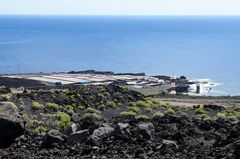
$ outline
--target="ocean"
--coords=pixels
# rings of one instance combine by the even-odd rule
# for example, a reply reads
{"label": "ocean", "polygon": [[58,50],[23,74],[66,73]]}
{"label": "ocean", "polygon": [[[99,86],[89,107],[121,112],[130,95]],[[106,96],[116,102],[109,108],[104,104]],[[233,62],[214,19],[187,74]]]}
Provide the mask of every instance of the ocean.
{"label": "ocean", "polygon": [[240,95],[240,17],[234,16],[230,17],[226,16],[215,17],[205,16],[13,16],[2,15],[0,18],[0,74],[20,73],[43,72],[56,72],[76,70],[86,70],[93,69],[101,71],[128,72],[144,72],[148,75],[183,75],[191,79],[205,79],[212,82],[214,87],[211,92],[211,95]]}

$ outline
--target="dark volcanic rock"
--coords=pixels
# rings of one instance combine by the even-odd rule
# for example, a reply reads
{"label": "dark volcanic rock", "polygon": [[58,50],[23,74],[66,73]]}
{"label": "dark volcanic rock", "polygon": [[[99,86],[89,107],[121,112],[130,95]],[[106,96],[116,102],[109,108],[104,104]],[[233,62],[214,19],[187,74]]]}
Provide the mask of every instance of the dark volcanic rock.
{"label": "dark volcanic rock", "polygon": [[[232,123],[228,120],[202,120],[198,118],[187,116],[180,116],[176,115],[165,115],[164,117],[151,119],[142,121],[137,120],[133,117],[129,118],[123,117],[118,117],[102,120],[98,122],[90,120],[80,120],[78,128],[79,131],[71,134],[67,141],[71,139],[74,144],[69,145],[64,142],[65,136],[58,132],[54,133],[49,133],[45,136],[49,137],[47,146],[52,145],[52,149],[45,149],[45,147],[41,147],[42,137],[31,134],[20,137],[15,140],[16,142],[6,149],[0,149],[0,156],[3,158],[18,158],[22,159],[27,158],[97,158],[144,158],[148,159],[171,158],[187,159],[198,158],[224,158],[235,159],[240,158],[240,141],[240,123]],[[88,130],[89,134],[86,133]],[[108,123],[108,125],[103,123]]]}
{"label": "dark volcanic rock", "polygon": [[131,137],[130,126],[128,123],[118,123],[115,129],[115,136],[121,139],[126,139]]}
{"label": "dark volcanic rock", "polygon": [[234,146],[235,148],[233,154],[233,158],[238,159],[240,159],[240,140],[238,140],[234,142]]}
{"label": "dark volcanic rock", "polygon": [[206,109],[217,110],[215,111],[223,110],[225,108],[223,106],[215,105],[204,105],[204,108]]}
{"label": "dark volcanic rock", "polygon": [[49,148],[53,147],[54,144],[60,144],[64,143],[63,135],[57,130],[51,129],[53,130],[51,130],[46,134],[45,135],[43,138],[43,141],[42,146],[48,148]]}
{"label": "dark volcanic rock", "polygon": [[143,138],[149,140],[153,140],[155,136],[155,132],[154,125],[152,123],[148,122],[142,122],[138,124],[137,123],[137,127],[140,134]]}
{"label": "dark volcanic rock", "polygon": [[73,133],[68,137],[67,142],[68,144],[72,145],[78,143],[80,143],[88,138],[89,132],[88,130],[80,130],[80,131]]}
{"label": "dark volcanic rock", "polygon": [[8,102],[4,102],[0,103],[0,148],[2,148],[10,146],[10,144],[12,144],[16,138],[20,136],[24,133],[23,122],[18,112],[18,110],[16,106],[12,103]]}
{"label": "dark volcanic rock", "polygon": [[73,113],[71,117],[71,119],[75,122],[79,122],[81,118],[79,114],[75,113]]}
{"label": "dark volcanic rock", "polygon": [[78,125],[77,124],[73,124],[67,128],[65,132],[65,134],[69,136],[70,135],[73,133],[77,132],[78,128]]}
{"label": "dark volcanic rock", "polygon": [[7,87],[11,87],[15,88],[22,87],[28,88],[26,87],[42,87],[47,86],[43,83],[35,80],[26,79],[16,78],[0,77],[0,85],[3,85]]}
{"label": "dark volcanic rock", "polygon": [[102,127],[97,128],[99,129],[94,130],[92,135],[91,136],[91,140],[92,144],[97,145],[101,145],[103,141],[103,139],[109,137],[114,130],[115,129],[107,125],[106,125]]}
{"label": "dark volcanic rock", "polygon": [[173,150],[177,150],[179,147],[178,146],[174,141],[170,140],[163,140],[161,145],[156,148],[158,149]]}
{"label": "dark volcanic rock", "polygon": [[147,158],[146,157],[145,151],[141,148],[138,148],[135,153],[135,158],[143,159]]}

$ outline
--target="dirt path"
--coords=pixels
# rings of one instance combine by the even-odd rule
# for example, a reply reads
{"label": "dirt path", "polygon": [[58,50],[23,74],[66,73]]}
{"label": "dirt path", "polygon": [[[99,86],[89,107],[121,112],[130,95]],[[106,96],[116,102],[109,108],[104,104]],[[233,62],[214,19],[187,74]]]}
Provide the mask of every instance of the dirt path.
{"label": "dirt path", "polygon": [[183,105],[190,106],[195,105],[208,104],[212,103],[210,104],[216,104],[224,106],[235,105],[240,105],[240,99],[223,99],[219,98],[213,99],[215,98],[209,99],[185,99],[169,98],[159,98],[162,102],[166,102],[170,103],[174,105],[179,105],[179,106]]}

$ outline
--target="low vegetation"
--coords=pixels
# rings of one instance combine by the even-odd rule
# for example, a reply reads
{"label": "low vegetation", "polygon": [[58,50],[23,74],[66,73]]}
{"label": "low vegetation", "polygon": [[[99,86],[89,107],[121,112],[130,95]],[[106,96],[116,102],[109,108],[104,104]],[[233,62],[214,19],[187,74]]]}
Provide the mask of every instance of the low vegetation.
{"label": "low vegetation", "polygon": [[135,108],[133,105],[132,107],[128,107],[128,111],[131,111],[137,113],[135,114],[139,114],[141,110],[140,108],[135,106]]}
{"label": "low vegetation", "polygon": [[145,115],[137,115],[135,118],[139,120],[145,120],[149,119],[149,117]]}
{"label": "low vegetation", "polygon": [[222,120],[226,119],[226,115],[222,113],[217,113],[216,117],[218,120]]}
{"label": "low vegetation", "polygon": [[0,95],[2,99],[2,101],[9,101],[11,99],[12,95],[13,94],[9,93],[7,94],[2,94]]}
{"label": "low vegetation", "polygon": [[2,104],[7,105],[12,109],[14,110],[18,110],[18,108],[15,103],[11,102],[1,102]]}
{"label": "low vegetation", "polygon": [[86,109],[86,113],[94,114],[93,113],[97,114],[101,114],[101,111],[98,110],[93,108],[88,108]]}
{"label": "low vegetation", "polygon": [[48,128],[44,126],[39,126],[34,130],[34,134],[40,134],[44,132],[47,132],[48,130]]}
{"label": "low vegetation", "polygon": [[109,103],[108,101],[106,105],[109,107],[114,108],[118,107],[117,106],[117,104],[113,101],[109,101]]}
{"label": "low vegetation", "polygon": [[120,113],[120,115],[125,116],[135,116],[133,117],[137,116],[137,113],[132,111],[124,111]]}
{"label": "low vegetation", "polygon": [[54,110],[58,110],[60,108],[58,104],[49,102],[47,102],[46,105],[46,107]]}
{"label": "low vegetation", "polygon": [[153,117],[164,117],[164,114],[162,112],[158,111],[154,113]]}
{"label": "low vegetation", "polygon": [[136,106],[141,107],[151,107],[151,103],[147,102],[148,101],[144,101],[140,100],[142,101],[137,101],[136,104]]}
{"label": "low vegetation", "polygon": [[176,114],[175,110],[171,108],[167,109],[166,113],[174,115],[175,114]]}
{"label": "low vegetation", "polygon": [[32,108],[35,110],[41,109],[45,106],[44,105],[39,103],[39,102],[34,101],[32,104]]}
{"label": "low vegetation", "polygon": [[[22,117],[33,132],[38,134],[47,131],[48,129],[55,128],[60,130],[65,129],[72,124],[75,120],[70,118],[75,114],[79,114],[79,119],[84,118],[88,118],[99,121],[107,117],[108,112],[113,112],[117,115],[127,117],[132,117],[136,119],[143,120],[154,118],[154,117],[163,118],[169,115],[177,117],[181,117],[196,118],[202,120],[209,121],[218,120],[229,121],[232,123],[237,123],[240,118],[240,105],[235,104],[215,110],[207,109],[204,105],[188,106],[183,106],[179,107],[152,97],[145,97],[140,94],[135,94],[125,89],[113,86],[84,86],[60,89],[54,89],[24,90],[24,93],[19,93],[15,94],[10,91],[17,91],[17,89],[13,89],[9,90],[5,87],[0,86],[0,90],[5,93],[2,93],[0,99],[3,100],[12,106],[12,108],[21,110],[23,114]],[[23,106],[27,105],[27,107]]]}
{"label": "low vegetation", "polygon": [[196,114],[207,114],[206,110],[202,107],[198,108],[197,107]]}
{"label": "low vegetation", "polygon": [[64,129],[68,127],[74,123],[72,122],[70,116],[68,114],[61,112],[57,112],[59,113],[55,114],[55,118],[58,120],[56,122],[57,126],[58,126]]}
{"label": "low vegetation", "polygon": [[154,110],[152,108],[148,107],[143,109],[145,110],[144,111],[148,112],[152,112]]}
{"label": "low vegetation", "polygon": [[83,117],[86,118],[87,118],[99,121],[103,119],[102,118],[101,114],[91,113],[85,113]]}

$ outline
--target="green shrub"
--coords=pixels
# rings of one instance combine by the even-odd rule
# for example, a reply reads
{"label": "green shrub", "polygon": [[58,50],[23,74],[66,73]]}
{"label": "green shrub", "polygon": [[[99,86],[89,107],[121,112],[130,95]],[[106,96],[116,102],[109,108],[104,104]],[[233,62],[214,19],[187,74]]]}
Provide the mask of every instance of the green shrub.
{"label": "green shrub", "polygon": [[92,113],[85,113],[83,117],[86,118],[93,119],[98,121],[102,119],[102,116],[100,114]]}
{"label": "green shrub", "polygon": [[77,107],[81,110],[85,110],[86,108],[87,107],[82,105]]}
{"label": "green shrub", "polygon": [[43,108],[44,106],[38,102],[33,102],[32,104],[32,108],[36,110],[39,109]]}
{"label": "green shrub", "polygon": [[170,103],[165,103],[166,107],[172,107],[172,104]]}
{"label": "green shrub", "polygon": [[162,112],[158,111],[156,112],[155,112],[153,116],[156,117],[163,117],[164,115]]}
{"label": "green shrub", "polygon": [[73,124],[73,122],[71,122],[71,119],[69,115],[65,113],[61,112],[59,112],[54,116],[58,119],[57,120],[56,124],[60,127],[64,129]]}
{"label": "green shrub", "polygon": [[144,110],[148,112],[152,112],[152,108],[148,107],[144,109]]}
{"label": "green shrub", "polygon": [[56,114],[43,114],[41,115],[49,118],[56,118]]}
{"label": "green shrub", "polygon": [[50,89],[49,92],[54,93],[58,92],[57,91],[56,89]]}
{"label": "green shrub", "polygon": [[145,120],[150,118],[149,117],[145,115],[138,115],[134,118],[139,119]]}
{"label": "green shrub", "polygon": [[168,114],[176,114],[175,110],[171,108],[170,107],[167,111]]}
{"label": "green shrub", "polygon": [[239,112],[234,109],[236,107],[228,107],[221,111],[221,113],[222,113],[226,116],[239,116],[240,114],[240,112]]}
{"label": "green shrub", "polygon": [[14,110],[18,110],[18,107],[12,102],[1,102],[2,104],[7,105],[13,109]]}
{"label": "green shrub", "polygon": [[235,123],[239,122],[238,121],[238,119],[234,116],[229,116],[228,118],[230,122]]}
{"label": "green shrub", "polygon": [[226,119],[226,118],[225,114],[221,113],[217,113],[216,118],[219,119],[223,119],[221,120],[225,119]]}
{"label": "green shrub", "polygon": [[74,106],[70,105],[66,105],[65,107],[68,111],[73,112],[74,112]]}
{"label": "green shrub", "polygon": [[132,111],[124,111],[120,113],[120,115],[125,116],[135,116],[133,117],[137,116],[137,113]]}
{"label": "green shrub", "polygon": [[103,94],[99,93],[98,96],[99,97],[102,99],[105,99],[106,98]]}
{"label": "green shrub", "polygon": [[37,115],[32,115],[32,119],[37,119],[38,118]]}
{"label": "green shrub", "polygon": [[235,105],[237,106],[233,106],[233,110],[239,112],[240,110],[240,105]]}
{"label": "green shrub", "polygon": [[43,121],[35,120],[31,120],[30,122],[34,125],[43,125]]}
{"label": "green shrub", "polygon": [[138,107],[128,107],[128,111],[132,111],[136,113],[137,114],[142,110]]}
{"label": "green shrub", "polygon": [[12,95],[13,94],[7,93],[9,94],[2,94],[1,96],[3,101],[9,101],[11,99]]}
{"label": "green shrub", "polygon": [[214,119],[209,116],[206,117],[202,120],[207,121],[214,121],[212,120]]}
{"label": "green shrub", "polygon": [[150,97],[145,98],[145,100],[150,104],[160,105],[161,103],[159,99],[155,99]]}
{"label": "green shrub", "polygon": [[74,112],[74,110],[73,109],[69,109],[65,108],[64,111],[65,112],[68,114],[73,114]]}
{"label": "green shrub", "polygon": [[122,106],[122,103],[118,102],[115,104],[119,107]]}
{"label": "green shrub", "polygon": [[83,117],[86,118],[92,118],[92,113],[85,113]]}
{"label": "green shrub", "polygon": [[34,131],[33,130],[34,134],[39,134],[43,132],[47,132],[48,130],[48,128],[44,126],[40,125],[42,126],[38,126]]}
{"label": "green shrub", "polygon": [[206,110],[202,107],[198,108],[197,107],[196,114],[207,114]]}
{"label": "green shrub", "polygon": [[5,89],[7,87],[3,86],[0,86],[0,89]]}
{"label": "green shrub", "polygon": [[108,92],[104,92],[103,95],[106,97],[110,97],[112,95]]}
{"label": "green shrub", "polygon": [[90,113],[91,114],[95,113],[96,114],[101,114],[101,111],[97,110],[93,108],[87,108],[86,111],[86,113]]}
{"label": "green shrub", "polygon": [[160,105],[161,105],[161,103],[159,99],[154,99],[152,100],[153,104]]}
{"label": "green shrub", "polygon": [[65,94],[69,94],[71,92],[67,89],[62,89],[61,92]]}
{"label": "green shrub", "polygon": [[141,101],[137,101],[136,104],[138,107],[151,107],[151,104],[147,103],[149,102]]}
{"label": "green shrub", "polygon": [[106,106],[104,105],[106,104],[103,103],[99,104],[100,109],[103,110],[104,110]]}
{"label": "green shrub", "polygon": [[131,102],[130,101],[129,106],[136,106],[137,105],[136,102]]}
{"label": "green shrub", "polygon": [[46,104],[47,107],[52,109],[57,110],[60,108],[58,104],[54,103],[48,102]]}
{"label": "green shrub", "polygon": [[116,103],[113,101],[109,101],[108,103],[107,101],[107,106],[112,108],[116,108]]}

